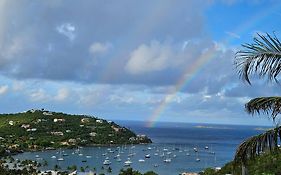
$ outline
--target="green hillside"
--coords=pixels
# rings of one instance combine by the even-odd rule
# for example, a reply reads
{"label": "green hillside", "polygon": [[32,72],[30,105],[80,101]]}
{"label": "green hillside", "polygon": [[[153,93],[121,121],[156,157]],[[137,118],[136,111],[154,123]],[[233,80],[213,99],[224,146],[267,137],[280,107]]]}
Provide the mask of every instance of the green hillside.
{"label": "green hillside", "polygon": [[14,152],[29,150],[54,149],[62,147],[68,147],[68,148],[80,146],[109,145],[112,144],[130,144],[151,143],[150,139],[143,135],[138,135],[126,128],[120,126],[113,122],[86,115],[72,115],[61,113],[47,111],[43,110],[30,110],[25,112],[14,114],[0,114],[0,150],[2,154],[9,151]]}

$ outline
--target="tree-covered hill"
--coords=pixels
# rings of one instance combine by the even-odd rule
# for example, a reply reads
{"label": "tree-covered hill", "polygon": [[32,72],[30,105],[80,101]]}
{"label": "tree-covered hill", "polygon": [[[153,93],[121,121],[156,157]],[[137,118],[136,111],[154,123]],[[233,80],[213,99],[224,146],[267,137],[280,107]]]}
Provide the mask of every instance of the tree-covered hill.
{"label": "tree-covered hill", "polygon": [[47,111],[43,109],[41,110],[30,110],[25,112],[13,114],[0,114],[0,150],[3,155],[6,152],[12,151],[19,152],[17,151],[48,149],[53,149],[63,147],[69,147],[101,145],[120,144],[130,144],[151,143],[151,140],[147,137],[143,135],[137,135],[132,131],[113,122],[97,118],[92,116],[80,115],[72,115],[61,113]]}

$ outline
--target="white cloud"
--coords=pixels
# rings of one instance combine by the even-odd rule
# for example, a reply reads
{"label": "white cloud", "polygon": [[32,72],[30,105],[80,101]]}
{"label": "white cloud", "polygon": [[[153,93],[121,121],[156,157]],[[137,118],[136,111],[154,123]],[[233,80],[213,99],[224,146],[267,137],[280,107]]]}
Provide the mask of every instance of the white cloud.
{"label": "white cloud", "polygon": [[241,36],[233,32],[228,31],[224,32],[228,35],[233,38],[240,39],[241,37]]}
{"label": "white cloud", "polygon": [[142,74],[144,73],[156,71],[160,71],[169,67],[173,66],[178,62],[170,60],[175,56],[173,53],[171,46],[167,44],[162,44],[157,41],[153,41],[148,45],[144,45],[146,44],[141,45],[131,53],[129,60],[127,63],[125,68],[129,73],[134,74]]}
{"label": "white cloud", "polygon": [[8,89],[8,86],[6,85],[2,85],[4,86],[0,86],[0,95],[7,93]]}
{"label": "white cloud", "polygon": [[99,54],[106,53],[110,47],[110,44],[108,43],[104,43],[96,42],[92,44],[89,49],[89,52],[94,55],[97,54]]}
{"label": "white cloud", "polygon": [[61,34],[65,36],[71,41],[73,41],[74,40],[76,36],[75,34],[76,28],[73,24],[69,23],[64,23],[59,26],[57,26],[56,30]]}
{"label": "white cloud", "polygon": [[69,90],[65,88],[62,88],[58,90],[57,95],[53,98],[58,101],[63,101],[68,98],[69,94]]}
{"label": "white cloud", "polygon": [[46,91],[45,90],[40,88],[41,89],[35,90],[34,90],[29,94],[30,98],[31,101],[44,102],[48,101],[49,100],[49,96],[48,96]]}

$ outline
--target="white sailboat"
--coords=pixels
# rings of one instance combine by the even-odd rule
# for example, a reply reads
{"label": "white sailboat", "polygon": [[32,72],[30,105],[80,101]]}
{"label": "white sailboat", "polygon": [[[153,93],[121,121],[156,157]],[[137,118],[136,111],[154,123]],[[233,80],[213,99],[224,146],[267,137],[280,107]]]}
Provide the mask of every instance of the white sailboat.
{"label": "white sailboat", "polygon": [[130,158],[128,158],[127,161],[124,162],[124,166],[130,166],[132,164],[132,160],[131,162]]}
{"label": "white sailboat", "polygon": [[56,160],[59,161],[64,161],[64,159],[61,154],[61,150],[59,151],[60,157]]}
{"label": "white sailboat", "polygon": [[109,159],[105,159],[103,163],[103,165],[110,165],[111,163]]}
{"label": "white sailboat", "polygon": [[198,155],[198,151],[196,155],[197,159],[196,157],[196,162],[199,162],[200,160]]}

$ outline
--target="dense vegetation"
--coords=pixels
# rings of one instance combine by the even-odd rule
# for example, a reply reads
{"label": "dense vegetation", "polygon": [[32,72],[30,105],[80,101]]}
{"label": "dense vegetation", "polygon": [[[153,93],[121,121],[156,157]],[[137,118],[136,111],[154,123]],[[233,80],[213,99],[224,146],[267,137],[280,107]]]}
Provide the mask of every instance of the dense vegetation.
{"label": "dense vegetation", "polygon": [[[272,153],[268,153],[260,155],[249,161],[247,165],[248,169],[248,173],[251,175],[280,175],[281,173],[281,168],[280,164],[281,160],[281,151],[277,151],[279,152]],[[204,173],[199,173],[202,175],[221,175],[230,174],[237,175],[241,175],[241,167],[239,166],[234,166],[234,162],[230,162],[223,166],[221,170],[217,171],[211,168],[204,169]]]}
{"label": "dense vegetation", "polygon": [[30,150],[33,151],[44,149],[54,149],[62,147],[69,147],[101,145],[118,144],[130,144],[149,143],[152,141],[145,136],[138,136],[127,128],[120,126],[113,122],[108,121],[89,116],[81,115],[72,115],[47,111],[43,110],[30,110],[26,112],[14,114],[0,114],[0,155],[5,155],[10,153]]}

